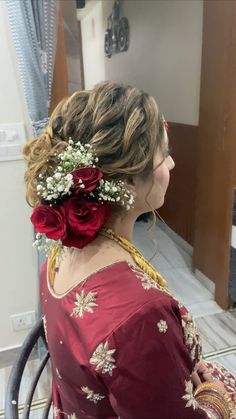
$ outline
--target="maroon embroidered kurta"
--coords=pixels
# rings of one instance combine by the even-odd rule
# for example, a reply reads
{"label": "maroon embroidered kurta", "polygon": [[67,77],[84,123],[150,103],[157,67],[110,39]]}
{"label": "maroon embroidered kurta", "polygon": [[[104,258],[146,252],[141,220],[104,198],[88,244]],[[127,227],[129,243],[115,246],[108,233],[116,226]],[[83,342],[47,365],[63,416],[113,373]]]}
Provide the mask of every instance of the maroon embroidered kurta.
{"label": "maroon embroidered kurta", "polygon": [[[173,297],[158,286],[156,282],[137,268],[121,260],[94,273],[63,295],[59,296],[55,294],[47,280],[47,263],[43,266],[41,274],[41,302],[45,329],[52,365],[52,380],[54,417],[61,419],[141,419],[202,419],[213,418],[193,397],[193,388],[190,377],[194,367],[201,357],[201,347],[197,329],[188,310]],[[236,380],[222,365],[209,363],[213,376],[222,378],[236,405]]]}

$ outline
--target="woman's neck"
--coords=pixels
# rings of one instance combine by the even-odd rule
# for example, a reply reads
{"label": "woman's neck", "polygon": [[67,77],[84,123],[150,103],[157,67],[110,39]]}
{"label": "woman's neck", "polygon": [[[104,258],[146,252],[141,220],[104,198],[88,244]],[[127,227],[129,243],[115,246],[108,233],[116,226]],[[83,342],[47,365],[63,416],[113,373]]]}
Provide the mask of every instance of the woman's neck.
{"label": "woman's neck", "polygon": [[112,229],[112,231],[116,234],[125,238],[131,242],[132,242],[133,238],[133,233],[136,217],[133,216],[132,213],[126,213],[125,215],[121,215],[120,217],[115,216],[113,217],[105,223],[104,227]]}

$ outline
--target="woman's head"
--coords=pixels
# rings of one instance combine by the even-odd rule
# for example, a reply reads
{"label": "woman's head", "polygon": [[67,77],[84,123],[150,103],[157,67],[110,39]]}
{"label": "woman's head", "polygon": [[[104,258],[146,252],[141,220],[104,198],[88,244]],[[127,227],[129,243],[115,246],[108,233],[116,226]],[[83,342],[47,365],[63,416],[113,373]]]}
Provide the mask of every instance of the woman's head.
{"label": "woman's head", "polygon": [[153,168],[151,172],[147,177],[137,176],[133,177],[133,183],[135,191],[136,197],[135,204],[137,213],[140,214],[160,208],[164,203],[165,195],[169,184],[170,176],[170,171],[176,166],[172,158],[169,154],[169,142],[166,130],[165,129],[164,135],[164,139],[162,147],[157,149],[153,157]]}
{"label": "woman's head", "polygon": [[54,111],[44,134],[40,137],[29,141],[24,148],[24,155],[28,163],[28,169],[25,176],[27,191],[27,201],[34,207],[40,204],[39,198],[36,187],[39,174],[49,176],[55,170],[57,162],[56,154],[66,148],[69,138],[79,141],[83,144],[92,144],[95,153],[99,159],[98,168],[109,178],[124,180],[131,184],[135,184],[135,179],[146,180],[151,177],[155,164],[155,159],[163,159],[166,148],[165,132],[163,118],[153,97],[133,87],[111,82],[103,82],[98,84],[91,90],[86,90],[74,93],[71,97],[62,100]]}

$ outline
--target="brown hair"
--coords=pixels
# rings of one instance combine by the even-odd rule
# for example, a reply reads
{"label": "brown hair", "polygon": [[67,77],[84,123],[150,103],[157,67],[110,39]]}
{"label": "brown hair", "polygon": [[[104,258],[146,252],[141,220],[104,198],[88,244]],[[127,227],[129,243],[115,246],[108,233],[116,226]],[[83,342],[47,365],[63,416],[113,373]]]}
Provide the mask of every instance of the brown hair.
{"label": "brown hair", "polygon": [[99,161],[98,166],[104,174],[114,179],[126,179],[133,175],[148,176],[153,168],[153,156],[159,146],[162,150],[164,133],[163,118],[153,97],[136,88],[108,81],[97,84],[93,89],[76,92],[71,96],[62,100],[55,109],[50,118],[48,126],[40,137],[29,140],[24,147],[24,157],[28,165],[25,175],[26,193],[27,201],[33,208],[41,203],[36,188],[39,174],[50,176],[55,170],[57,164],[57,156],[67,145],[69,138],[79,141],[84,144],[91,143]]}

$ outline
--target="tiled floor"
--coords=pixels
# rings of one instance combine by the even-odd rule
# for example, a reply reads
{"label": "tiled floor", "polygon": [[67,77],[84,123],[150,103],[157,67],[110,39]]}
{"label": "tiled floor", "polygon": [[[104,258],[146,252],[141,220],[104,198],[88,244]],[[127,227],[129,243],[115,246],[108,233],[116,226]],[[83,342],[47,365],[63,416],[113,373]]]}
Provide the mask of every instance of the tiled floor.
{"label": "tiled floor", "polygon": [[[147,224],[143,223],[137,223],[135,228],[134,241],[137,247],[141,250],[144,255],[148,258],[155,252],[155,246],[157,250],[157,254],[152,258],[151,262],[156,269],[164,276],[175,296],[185,305],[190,309],[193,307],[195,318],[199,315],[208,314],[209,312],[208,304],[210,303],[211,309],[215,312],[223,311],[214,302],[214,295],[200,283],[193,274],[191,267],[192,262],[189,254],[175,243],[161,228],[156,226],[149,232],[147,232]],[[152,242],[151,236],[156,237],[156,244]],[[198,309],[199,303],[201,305]]]}
{"label": "tiled floor", "polygon": [[[205,354],[226,348],[235,346],[235,352],[231,354],[222,356],[216,359],[224,365],[236,375],[236,310],[225,312],[218,306],[214,300],[214,295],[207,289],[202,284],[195,276],[191,268],[191,256],[186,251],[176,244],[172,238],[163,230],[158,226],[153,227],[151,232],[147,232],[147,224],[143,223],[137,223],[135,231],[134,240],[136,245],[144,254],[148,259],[154,253],[156,247],[157,253],[151,262],[155,267],[167,281],[171,290],[181,303],[185,305],[191,312],[198,326],[202,340],[203,353]],[[156,237],[156,246],[152,241],[152,237]]]}
{"label": "tiled floor", "polygon": [[[200,283],[191,270],[191,255],[177,245],[167,233],[158,226],[154,227],[150,233],[146,231],[148,227],[146,223],[137,223],[135,228],[134,239],[135,245],[141,250],[145,257],[150,258],[156,253],[151,262],[155,267],[168,282],[170,288],[175,295],[192,313],[200,330],[204,354],[236,345],[236,310],[231,312],[225,312],[215,303],[213,294]],[[236,375],[236,347],[235,352],[228,355],[218,357],[217,361],[221,363]],[[0,369],[0,410],[3,409],[4,397],[7,379],[9,374],[10,367]],[[37,366],[39,360],[32,360],[28,362],[26,371],[23,380],[23,388],[20,395],[20,401],[23,401],[25,390],[30,379],[31,373]],[[39,387],[35,395],[36,400],[46,397],[49,384],[49,374],[44,373]],[[39,417],[39,410],[32,411],[31,419]],[[151,238],[155,236],[155,241]]]}

